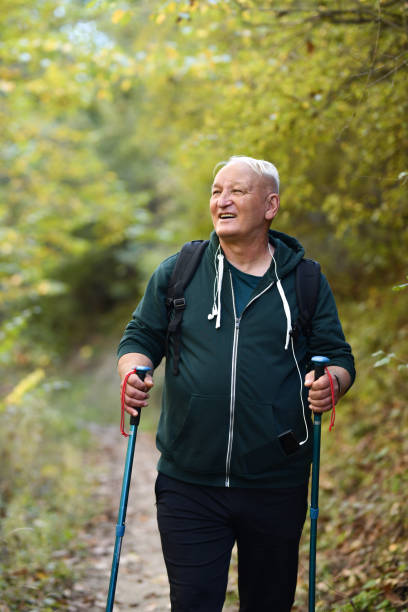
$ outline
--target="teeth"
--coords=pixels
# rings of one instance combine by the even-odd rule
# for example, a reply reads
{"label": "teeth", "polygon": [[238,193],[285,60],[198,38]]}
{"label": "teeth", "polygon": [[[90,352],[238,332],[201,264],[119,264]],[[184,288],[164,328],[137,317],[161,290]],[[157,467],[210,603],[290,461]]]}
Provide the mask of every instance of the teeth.
{"label": "teeth", "polygon": [[220,217],[220,218],[224,219],[222,218],[233,218],[236,216],[232,214],[221,214]]}

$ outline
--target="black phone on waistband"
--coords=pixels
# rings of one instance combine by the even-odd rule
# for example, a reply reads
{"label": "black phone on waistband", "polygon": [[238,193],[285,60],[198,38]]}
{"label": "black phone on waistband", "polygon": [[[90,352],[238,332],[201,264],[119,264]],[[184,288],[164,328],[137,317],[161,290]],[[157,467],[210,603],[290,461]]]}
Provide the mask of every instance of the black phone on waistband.
{"label": "black phone on waistband", "polygon": [[278,438],[282,447],[282,448],[286,455],[291,455],[299,449],[299,443],[296,438],[292,430],[287,430],[279,435]]}

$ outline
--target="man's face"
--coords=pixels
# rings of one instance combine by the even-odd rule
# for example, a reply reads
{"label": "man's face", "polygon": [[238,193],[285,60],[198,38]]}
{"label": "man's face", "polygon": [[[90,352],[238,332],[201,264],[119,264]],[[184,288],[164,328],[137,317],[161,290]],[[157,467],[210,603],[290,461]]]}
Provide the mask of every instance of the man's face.
{"label": "man's face", "polygon": [[277,213],[279,206],[279,196],[275,193],[272,183],[252,170],[246,163],[236,162],[221,169],[217,174],[214,180],[210,202],[210,211],[215,231],[221,240],[258,240],[264,236],[271,221]]}

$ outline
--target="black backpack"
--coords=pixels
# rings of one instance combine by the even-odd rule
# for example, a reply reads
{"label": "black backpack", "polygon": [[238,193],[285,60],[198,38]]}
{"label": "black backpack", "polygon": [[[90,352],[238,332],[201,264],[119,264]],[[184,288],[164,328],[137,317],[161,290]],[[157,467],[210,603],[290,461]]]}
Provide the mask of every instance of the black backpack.
{"label": "black backpack", "polygon": [[[170,340],[172,341],[174,365],[173,370],[174,376],[179,373],[179,365],[182,321],[184,310],[187,305],[183,292],[191,280],[201,260],[203,254],[210,241],[196,240],[185,243],[179,254],[168,285],[167,291],[166,304],[169,320],[166,343],[166,355],[169,353]],[[312,332],[312,321],[316,307],[320,284],[320,263],[310,259],[302,259],[296,269],[296,292],[299,311],[299,316],[292,329],[292,334],[295,340],[301,331],[308,339]]]}

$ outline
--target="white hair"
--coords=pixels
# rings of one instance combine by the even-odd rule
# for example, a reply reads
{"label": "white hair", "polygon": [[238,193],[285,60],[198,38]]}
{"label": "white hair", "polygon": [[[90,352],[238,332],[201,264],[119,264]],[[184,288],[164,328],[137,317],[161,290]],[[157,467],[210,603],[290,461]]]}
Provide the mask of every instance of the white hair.
{"label": "white hair", "polygon": [[279,186],[280,182],[278,170],[271,162],[264,160],[259,160],[251,157],[238,155],[235,155],[230,157],[227,161],[222,161],[217,164],[214,169],[214,174],[221,168],[239,162],[247,164],[252,170],[258,174],[273,180],[276,191],[279,193]]}

